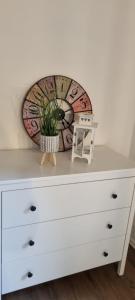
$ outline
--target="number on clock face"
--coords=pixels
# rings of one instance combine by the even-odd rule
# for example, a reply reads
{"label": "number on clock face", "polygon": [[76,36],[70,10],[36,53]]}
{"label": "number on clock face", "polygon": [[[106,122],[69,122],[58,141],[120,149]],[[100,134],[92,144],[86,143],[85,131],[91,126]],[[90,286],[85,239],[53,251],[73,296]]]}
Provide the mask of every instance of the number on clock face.
{"label": "number on clock face", "polygon": [[51,101],[57,100],[59,110],[58,131],[59,129],[60,142],[59,151],[63,151],[71,149],[72,145],[72,137],[73,133],[72,122],[73,124],[75,114],[82,112],[92,112],[92,107],[90,99],[88,95],[81,85],[74,80],[65,76],[59,75],[53,75],[41,79],[32,86],[26,95],[23,104],[22,114],[24,126],[27,132],[30,137],[36,144],[40,144],[40,121],[41,117],[42,101],[43,101],[47,104]]}

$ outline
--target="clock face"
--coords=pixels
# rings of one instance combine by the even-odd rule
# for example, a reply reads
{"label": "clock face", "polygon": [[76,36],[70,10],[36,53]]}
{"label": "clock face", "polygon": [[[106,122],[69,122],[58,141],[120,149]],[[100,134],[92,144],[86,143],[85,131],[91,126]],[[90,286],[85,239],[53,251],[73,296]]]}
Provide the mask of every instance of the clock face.
{"label": "clock face", "polygon": [[79,83],[70,78],[60,75],[54,75],[52,76],[44,77],[33,85],[28,92],[24,100],[23,105],[22,114],[24,126],[28,134],[33,141],[35,143],[39,145],[40,141],[40,123],[41,115],[40,117],[41,103],[41,98],[47,105],[52,101],[56,100],[58,104],[59,108],[58,121],[58,126],[60,141],[59,151],[63,151],[71,149],[72,145],[73,126],[72,125],[75,115],[81,112],[92,112],[92,107],[90,99],[86,92]]}

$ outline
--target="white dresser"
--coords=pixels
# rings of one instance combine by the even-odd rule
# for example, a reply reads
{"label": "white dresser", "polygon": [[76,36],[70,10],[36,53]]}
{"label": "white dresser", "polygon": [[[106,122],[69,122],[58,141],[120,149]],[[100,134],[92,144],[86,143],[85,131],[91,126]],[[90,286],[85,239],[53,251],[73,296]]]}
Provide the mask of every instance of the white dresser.
{"label": "white dresser", "polygon": [[122,275],[124,271],[131,230],[135,207],[135,164],[127,159],[107,148],[102,146],[95,147],[95,159],[90,167],[85,161],[77,160],[71,163],[71,152],[57,153],[57,166],[40,166],[41,154],[35,150],[22,150],[0,151],[0,182],[1,204],[1,236],[2,250],[1,257],[2,265],[1,280],[2,284],[1,289],[1,294],[7,293],[81,271],[111,263],[118,262],[118,274]]}

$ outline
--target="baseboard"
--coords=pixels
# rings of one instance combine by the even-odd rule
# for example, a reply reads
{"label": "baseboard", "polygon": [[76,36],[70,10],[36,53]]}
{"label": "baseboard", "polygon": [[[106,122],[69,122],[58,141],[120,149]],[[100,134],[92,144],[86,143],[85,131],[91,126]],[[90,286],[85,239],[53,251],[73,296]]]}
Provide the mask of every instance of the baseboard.
{"label": "baseboard", "polygon": [[130,243],[130,244],[135,250],[135,239],[131,238]]}

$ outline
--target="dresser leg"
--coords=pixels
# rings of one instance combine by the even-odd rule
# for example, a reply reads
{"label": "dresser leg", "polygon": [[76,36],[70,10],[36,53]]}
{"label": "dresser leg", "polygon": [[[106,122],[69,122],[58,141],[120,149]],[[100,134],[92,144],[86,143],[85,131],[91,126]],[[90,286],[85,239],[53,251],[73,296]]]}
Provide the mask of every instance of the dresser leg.
{"label": "dresser leg", "polygon": [[123,276],[124,275],[125,267],[125,261],[120,261],[118,264],[117,274],[120,276]]}

